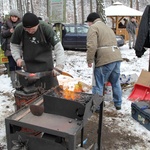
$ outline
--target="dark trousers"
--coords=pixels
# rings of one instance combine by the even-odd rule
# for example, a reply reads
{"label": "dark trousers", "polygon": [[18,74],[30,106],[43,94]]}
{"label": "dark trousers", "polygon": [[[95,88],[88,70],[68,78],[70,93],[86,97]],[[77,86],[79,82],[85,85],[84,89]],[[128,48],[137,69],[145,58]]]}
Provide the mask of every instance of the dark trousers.
{"label": "dark trousers", "polygon": [[15,61],[12,56],[8,56],[9,66],[9,71],[21,70],[21,68],[17,66],[16,62]]}

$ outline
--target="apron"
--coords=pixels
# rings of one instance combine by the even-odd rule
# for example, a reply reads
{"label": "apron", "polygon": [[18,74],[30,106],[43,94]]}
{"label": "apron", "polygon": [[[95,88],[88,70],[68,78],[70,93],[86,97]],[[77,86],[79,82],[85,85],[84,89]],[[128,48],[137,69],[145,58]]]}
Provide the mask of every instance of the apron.
{"label": "apron", "polygon": [[[25,62],[26,67],[26,71],[30,73],[42,72],[47,71],[52,71],[54,67],[53,65],[52,52],[51,48],[49,43],[46,42],[43,32],[40,26],[39,27],[35,34],[31,35],[24,31],[23,36],[23,58]],[[58,81],[57,78],[52,76],[53,75],[47,75],[49,76],[45,76],[38,80],[31,82],[23,81],[22,84],[24,83],[24,86],[29,86],[34,84],[36,87],[41,86],[46,90],[58,85]]]}

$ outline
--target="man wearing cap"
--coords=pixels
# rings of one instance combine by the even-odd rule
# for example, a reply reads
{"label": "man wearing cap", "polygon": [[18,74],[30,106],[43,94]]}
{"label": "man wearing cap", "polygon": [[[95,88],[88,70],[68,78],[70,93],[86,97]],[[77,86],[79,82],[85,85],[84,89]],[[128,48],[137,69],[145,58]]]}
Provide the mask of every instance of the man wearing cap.
{"label": "man wearing cap", "polygon": [[101,21],[99,14],[98,14],[94,12],[89,14],[86,21],[89,25],[89,29],[87,35],[87,59],[88,67],[93,67],[93,86],[92,90],[93,94],[98,94],[101,96],[103,95],[103,91],[104,85],[106,82],[110,82],[112,86],[113,98],[114,105],[117,110],[121,110],[122,98],[122,92],[120,84],[120,78],[119,80],[120,74],[120,66],[122,59],[120,51],[118,47],[117,48],[117,43],[115,35],[112,29],[107,26],[106,24]]}
{"label": "man wearing cap", "polygon": [[[24,16],[23,15],[22,22],[16,27],[15,31],[12,36],[10,45],[11,47],[12,55],[18,66],[21,67],[24,61],[26,69],[26,71],[30,73],[43,72],[48,71],[52,71],[54,67],[53,63],[52,52],[52,47],[54,47],[54,53],[56,57],[56,64],[55,68],[57,68],[60,70],[62,70],[64,66],[64,50],[61,43],[59,39],[53,30],[48,24],[43,21],[38,19],[38,18],[35,14],[27,12]],[[45,89],[49,89],[59,84],[58,83],[56,76],[60,73],[53,71],[53,75],[44,77],[41,78],[41,81],[44,85]],[[23,57],[21,57],[21,49],[23,52]]]}

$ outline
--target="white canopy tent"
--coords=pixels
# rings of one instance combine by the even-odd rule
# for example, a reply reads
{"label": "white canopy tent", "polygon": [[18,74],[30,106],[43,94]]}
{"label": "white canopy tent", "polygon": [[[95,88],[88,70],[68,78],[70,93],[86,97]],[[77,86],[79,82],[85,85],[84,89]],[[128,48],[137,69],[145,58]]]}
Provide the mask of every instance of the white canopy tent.
{"label": "white canopy tent", "polygon": [[115,2],[117,3],[112,3],[114,4],[110,6],[105,9],[105,13],[107,17],[120,16],[126,17],[131,16],[142,16],[143,12],[136,10],[132,8],[126,6],[119,2]]}
{"label": "white canopy tent", "polygon": [[128,20],[133,16],[136,17],[137,22],[139,25],[141,17],[143,13],[143,12],[136,10],[132,8],[126,6],[119,2],[114,2],[116,3],[112,3],[114,4],[110,6],[105,9],[105,13],[107,17],[112,19],[112,28],[117,35],[123,35],[126,41],[127,39],[128,41],[128,34],[125,27],[123,28],[119,28],[119,24],[124,18]]}

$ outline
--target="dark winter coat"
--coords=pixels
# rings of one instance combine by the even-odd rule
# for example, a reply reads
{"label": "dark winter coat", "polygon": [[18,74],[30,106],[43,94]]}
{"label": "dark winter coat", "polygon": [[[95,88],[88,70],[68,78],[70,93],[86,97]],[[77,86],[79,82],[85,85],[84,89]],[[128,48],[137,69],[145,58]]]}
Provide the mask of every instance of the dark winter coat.
{"label": "dark winter coat", "polygon": [[136,56],[141,57],[143,55],[146,50],[145,51],[144,47],[150,48],[150,5],[146,5],[148,6],[146,7],[141,19],[141,20],[138,33],[135,46],[135,50]]}
{"label": "dark winter coat", "polygon": [[17,22],[13,23],[9,18],[4,24],[2,30],[2,37],[6,39],[6,48],[5,52],[6,56],[10,56],[11,55],[10,48],[10,40],[12,33],[10,31],[11,28],[15,28],[16,27],[19,22],[20,24],[20,18]]}

